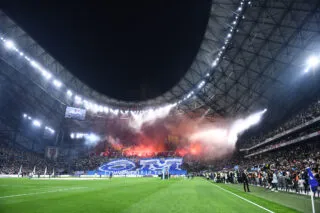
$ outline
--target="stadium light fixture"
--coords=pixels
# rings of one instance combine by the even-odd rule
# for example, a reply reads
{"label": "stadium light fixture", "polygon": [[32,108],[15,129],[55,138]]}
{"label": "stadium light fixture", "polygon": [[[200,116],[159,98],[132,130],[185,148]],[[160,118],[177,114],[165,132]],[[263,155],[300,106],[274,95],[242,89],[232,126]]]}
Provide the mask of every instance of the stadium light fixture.
{"label": "stadium light fixture", "polygon": [[24,113],[23,116],[25,118],[27,118],[27,114]]}
{"label": "stadium light fixture", "polygon": [[48,80],[51,79],[52,76],[49,72],[45,71],[42,73],[44,77]]}
{"label": "stadium light fixture", "polygon": [[54,131],[51,127],[45,126],[46,131],[47,130],[52,134],[54,134],[55,133],[55,129]]}
{"label": "stadium light fixture", "polygon": [[320,61],[318,57],[314,56],[311,56],[308,60],[307,62],[308,66],[308,67],[312,67],[313,68],[317,66],[318,66]]}
{"label": "stadium light fixture", "polygon": [[217,64],[217,60],[214,60],[212,64],[212,67],[215,67]]}
{"label": "stadium light fixture", "polygon": [[95,143],[93,142],[97,142],[101,139],[100,138],[98,135],[91,133],[84,136],[84,138],[90,142]]}
{"label": "stadium light fixture", "polygon": [[67,92],[67,96],[71,97],[73,94],[71,90],[68,90]]}
{"label": "stadium light fixture", "polygon": [[81,97],[76,95],[74,99],[76,104],[81,104],[82,102],[82,98]]}
{"label": "stadium light fixture", "polygon": [[59,80],[54,79],[53,81],[53,85],[57,88],[59,88],[63,85],[62,84]]}
{"label": "stadium light fixture", "polygon": [[37,127],[41,127],[42,123],[38,120],[33,120],[33,125]]}
{"label": "stadium light fixture", "polygon": [[5,47],[9,49],[11,49],[15,48],[15,45],[13,41],[11,40],[5,40],[4,44],[5,42]]}
{"label": "stadium light fixture", "polygon": [[[217,50],[218,54],[211,64],[213,68],[218,64],[224,52],[227,48],[227,46],[231,39],[234,31],[238,32],[235,25],[237,24],[240,17],[243,17],[244,9],[247,5],[251,5],[251,1],[246,0],[242,0],[237,8],[236,15],[231,23],[233,26],[229,30],[225,37],[224,44]],[[35,70],[40,71],[41,74],[48,80],[54,77],[50,72],[41,67],[41,65],[29,57],[24,53],[17,48],[15,44],[12,40],[1,37],[2,42],[4,47],[15,50],[17,54],[25,57],[19,57],[29,62],[31,66],[35,68]],[[82,106],[96,112],[100,111],[104,112],[109,111],[104,109],[102,111],[99,106],[97,111],[95,105],[88,101],[88,103],[82,102],[82,98],[80,98],[81,93],[74,99],[76,104],[80,105],[81,104],[85,104]],[[184,101],[189,98],[193,95],[193,90],[191,94],[184,94],[181,99],[176,102],[176,104],[180,104]],[[63,83],[59,81],[57,82],[53,81],[53,83],[57,88],[61,87]],[[118,109],[109,110],[114,114],[118,114]],[[205,78],[198,80],[200,82],[211,75],[209,73],[203,77]],[[146,112],[149,110],[145,109],[141,112]],[[161,109],[163,107],[157,107],[157,109]],[[68,95],[68,87],[66,92]],[[72,94],[67,96],[71,96],[74,94]],[[168,106],[172,106],[169,103]]]}
{"label": "stadium light fixture", "polygon": [[306,69],[303,71],[307,72],[311,71],[310,70],[315,68],[318,67],[319,63],[320,65],[320,58],[315,56],[310,56],[307,60],[306,66],[307,65]]}
{"label": "stadium light fixture", "polygon": [[108,107],[104,107],[103,109],[104,113],[107,113],[105,114],[109,113],[109,108]]}
{"label": "stadium light fixture", "polygon": [[29,116],[28,115],[28,120],[32,120],[33,119]]}

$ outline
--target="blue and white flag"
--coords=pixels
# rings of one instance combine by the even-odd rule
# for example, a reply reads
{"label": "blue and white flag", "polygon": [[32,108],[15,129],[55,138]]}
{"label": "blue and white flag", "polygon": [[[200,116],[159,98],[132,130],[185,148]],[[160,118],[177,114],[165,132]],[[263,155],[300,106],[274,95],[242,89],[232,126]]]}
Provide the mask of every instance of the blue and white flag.
{"label": "blue and white flag", "polygon": [[307,168],[309,179],[309,185],[310,185],[313,192],[315,192],[317,190],[318,184],[317,180],[315,179],[312,172],[310,168]]}

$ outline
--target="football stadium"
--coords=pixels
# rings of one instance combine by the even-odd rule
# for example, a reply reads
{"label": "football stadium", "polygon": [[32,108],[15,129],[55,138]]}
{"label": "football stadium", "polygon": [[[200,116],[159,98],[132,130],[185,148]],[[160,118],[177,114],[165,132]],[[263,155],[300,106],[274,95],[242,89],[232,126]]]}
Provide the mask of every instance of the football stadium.
{"label": "football stadium", "polygon": [[320,0],[188,0],[184,1],[119,2],[73,2],[9,1],[0,11],[0,213],[52,213],[65,212],[152,213],[261,212],[278,213],[301,212],[320,212]]}

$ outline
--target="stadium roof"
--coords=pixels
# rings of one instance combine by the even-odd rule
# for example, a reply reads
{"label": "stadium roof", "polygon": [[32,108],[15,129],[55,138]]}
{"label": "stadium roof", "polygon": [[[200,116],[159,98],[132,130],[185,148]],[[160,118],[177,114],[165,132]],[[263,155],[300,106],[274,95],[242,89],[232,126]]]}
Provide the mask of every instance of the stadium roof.
{"label": "stadium roof", "polygon": [[[140,102],[128,102],[112,99],[95,91],[87,86],[74,76],[42,48],[4,13],[0,11],[0,35],[7,41],[13,41],[13,50],[9,50],[1,44],[0,53],[0,80],[2,88],[10,85],[5,94],[16,97],[18,101],[14,104],[0,103],[2,109],[14,106],[21,111],[18,105],[25,105],[24,111],[39,111],[48,120],[53,121],[55,125],[59,125],[63,117],[66,105],[77,106],[75,98],[85,99],[102,106],[123,110],[138,110],[146,108],[163,106],[169,103],[176,103],[178,109],[192,116],[198,116],[204,114],[211,119],[217,116],[230,117],[268,107],[275,100],[283,100],[282,106],[283,111],[291,107],[292,102],[284,100],[289,100],[295,96],[288,93],[292,88],[292,82],[305,68],[306,59],[311,55],[319,54],[320,46],[320,20],[319,1],[315,0],[259,0],[255,1],[213,0],[207,28],[200,48],[189,70],[176,86],[162,95],[154,99]],[[53,74],[49,82],[46,78],[47,73],[39,74],[35,69],[39,63],[43,69]],[[67,94],[68,90],[72,91],[72,98]],[[38,64],[31,64],[32,60]],[[24,59],[26,55],[30,60]],[[8,46],[12,44],[2,43]],[[306,93],[311,91],[306,89]],[[58,86],[61,81],[62,85]]]}

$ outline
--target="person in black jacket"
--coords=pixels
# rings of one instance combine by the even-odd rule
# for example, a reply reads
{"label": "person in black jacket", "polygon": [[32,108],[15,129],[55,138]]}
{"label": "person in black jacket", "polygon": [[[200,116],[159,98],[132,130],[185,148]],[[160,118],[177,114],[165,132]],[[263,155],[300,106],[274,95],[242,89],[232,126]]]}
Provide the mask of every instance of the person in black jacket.
{"label": "person in black jacket", "polygon": [[244,171],[243,171],[242,175],[242,179],[244,186],[244,191],[246,192],[250,192],[248,182],[248,178],[246,170]]}

